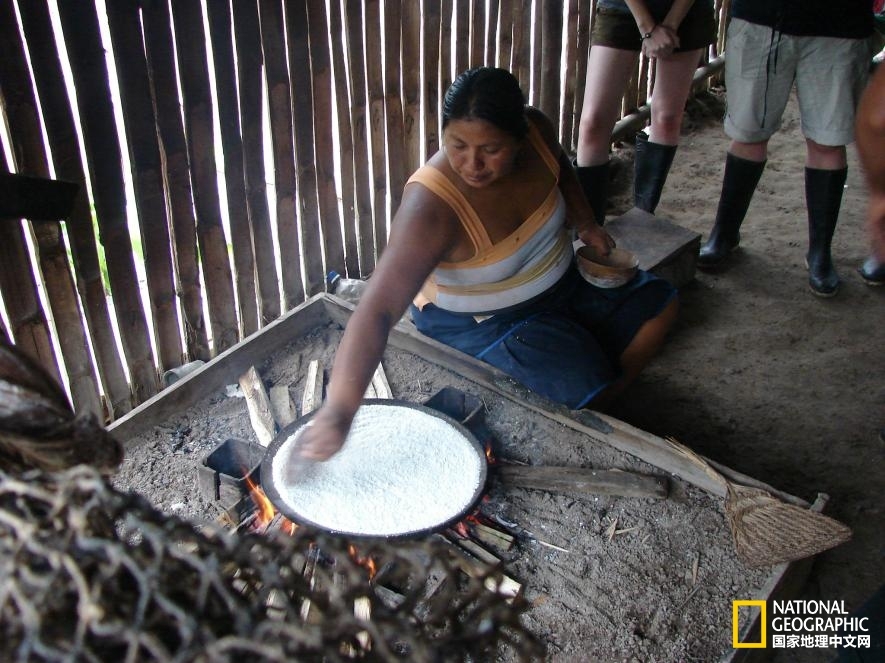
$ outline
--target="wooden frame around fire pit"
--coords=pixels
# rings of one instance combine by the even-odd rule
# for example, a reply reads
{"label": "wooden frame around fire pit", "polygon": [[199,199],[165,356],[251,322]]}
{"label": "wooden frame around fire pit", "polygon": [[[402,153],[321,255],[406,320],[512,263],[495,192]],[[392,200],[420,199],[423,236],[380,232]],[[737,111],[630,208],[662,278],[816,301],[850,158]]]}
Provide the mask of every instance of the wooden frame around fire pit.
{"label": "wooden frame around fire pit", "polygon": [[[517,402],[529,410],[582,433],[597,441],[634,456],[711,494],[725,498],[723,486],[698,467],[677,453],[662,439],[610,416],[589,411],[572,411],[524,389],[503,373],[492,367],[421,335],[410,322],[401,321],[392,332],[389,341],[390,345],[446,367],[481,386]],[[331,321],[345,327],[355,305],[331,295],[319,294],[225,352],[113,423],[108,430],[124,443],[148,427],[162,422],[195,403],[207,394],[235,381],[239,375],[297,337]],[[776,566],[756,599],[785,600],[795,596],[805,583],[813,558]],[[729,480],[745,485],[760,487],[783,500],[818,512],[823,511],[829,497],[819,492],[813,504],[711,461],[713,466]],[[737,649],[722,659],[721,663],[741,663],[769,658],[767,649]],[[759,624],[757,619],[749,624],[741,635],[741,641],[758,641]]]}

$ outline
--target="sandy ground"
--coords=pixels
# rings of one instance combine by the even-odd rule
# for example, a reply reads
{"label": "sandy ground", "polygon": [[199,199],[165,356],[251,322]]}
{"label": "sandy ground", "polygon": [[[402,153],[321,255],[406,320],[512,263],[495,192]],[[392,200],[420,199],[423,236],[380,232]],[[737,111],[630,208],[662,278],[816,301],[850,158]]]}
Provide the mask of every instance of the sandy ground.
{"label": "sandy ground", "polygon": [[[885,579],[883,519],[885,394],[885,287],[869,287],[855,271],[869,253],[864,226],[866,187],[854,146],[849,147],[849,173],[833,247],[834,260],[844,283],[835,299],[822,299],[810,294],[804,262],[807,238],[803,172],[805,152],[795,97],[787,109],[782,130],[770,141],[769,160],[742,229],[742,242],[728,269],[718,274],[698,273],[695,281],[682,289],[680,320],[666,348],[611,413],[655,435],[672,435],[703,454],[793,494],[810,500],[817,491],[830,495],[828,512],[854,528],[853,541],[817,557],[804,598],[844,599],[849,608],[857,608]],[[656,214],[707,236],[715,215],[728,141],[722,129],[723,104],[717,95],[705,95],[690,103],[682,142]],[[796,655],[782,652],[777,661],[829,660],[822,650],[797,650]],[[613,199],[614,212],[629,205],[627,194]],[[623,159],[630,160],[630,147],[624,146]]]}

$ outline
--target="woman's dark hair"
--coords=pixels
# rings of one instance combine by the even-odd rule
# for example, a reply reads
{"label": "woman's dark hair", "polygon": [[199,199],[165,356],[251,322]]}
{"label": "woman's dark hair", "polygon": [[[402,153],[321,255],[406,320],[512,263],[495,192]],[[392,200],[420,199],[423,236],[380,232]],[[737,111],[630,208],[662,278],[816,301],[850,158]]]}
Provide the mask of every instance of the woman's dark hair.
{"label": "woman's dark hair", "polygon": [[500,68],[478,67],[464,72],[457,77],[446,93],[443,106],[443,130],[452,120],[469,119],[482,119],[520,139],[528,133],[528,124],[525,112],[525,100],[517,79],[509,71]]}

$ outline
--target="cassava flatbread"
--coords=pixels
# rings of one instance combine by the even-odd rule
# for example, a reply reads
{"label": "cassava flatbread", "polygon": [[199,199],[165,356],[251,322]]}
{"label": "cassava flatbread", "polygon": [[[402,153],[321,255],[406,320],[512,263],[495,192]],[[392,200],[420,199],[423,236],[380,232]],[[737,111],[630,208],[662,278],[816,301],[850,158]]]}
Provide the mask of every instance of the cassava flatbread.
{"label": "cassava flatbread", "polygon": [[397,536],[434,528],[459,516],[472,504],[485,477],[485,456],[476,444],[448,421],[421,408],[391,404],[365,404],[358,411],[343,448],[328,461],[304,464],[294,457],[299,428],[281,444],[272,462],[273,487],[290,512],[299,519],[336,532],[372,536]]}

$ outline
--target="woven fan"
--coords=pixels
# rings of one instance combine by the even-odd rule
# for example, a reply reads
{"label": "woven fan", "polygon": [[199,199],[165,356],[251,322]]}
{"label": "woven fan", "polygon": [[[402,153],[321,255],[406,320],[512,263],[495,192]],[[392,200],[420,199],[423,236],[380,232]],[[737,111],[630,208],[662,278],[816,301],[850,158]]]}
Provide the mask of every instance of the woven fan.
{"label": "woven fan", "polygon": [[851,538],[851,529],[839,521],[814,511],[784,502],[762,489],[740,485],[729,481],[712,467],[709,462],[673,438],[666,438],[673,449],[698,466],[725,488],[726,496],[725,508],[737,553],[745,564],[755,567],[767,566],[812,556],[843,543]]}

